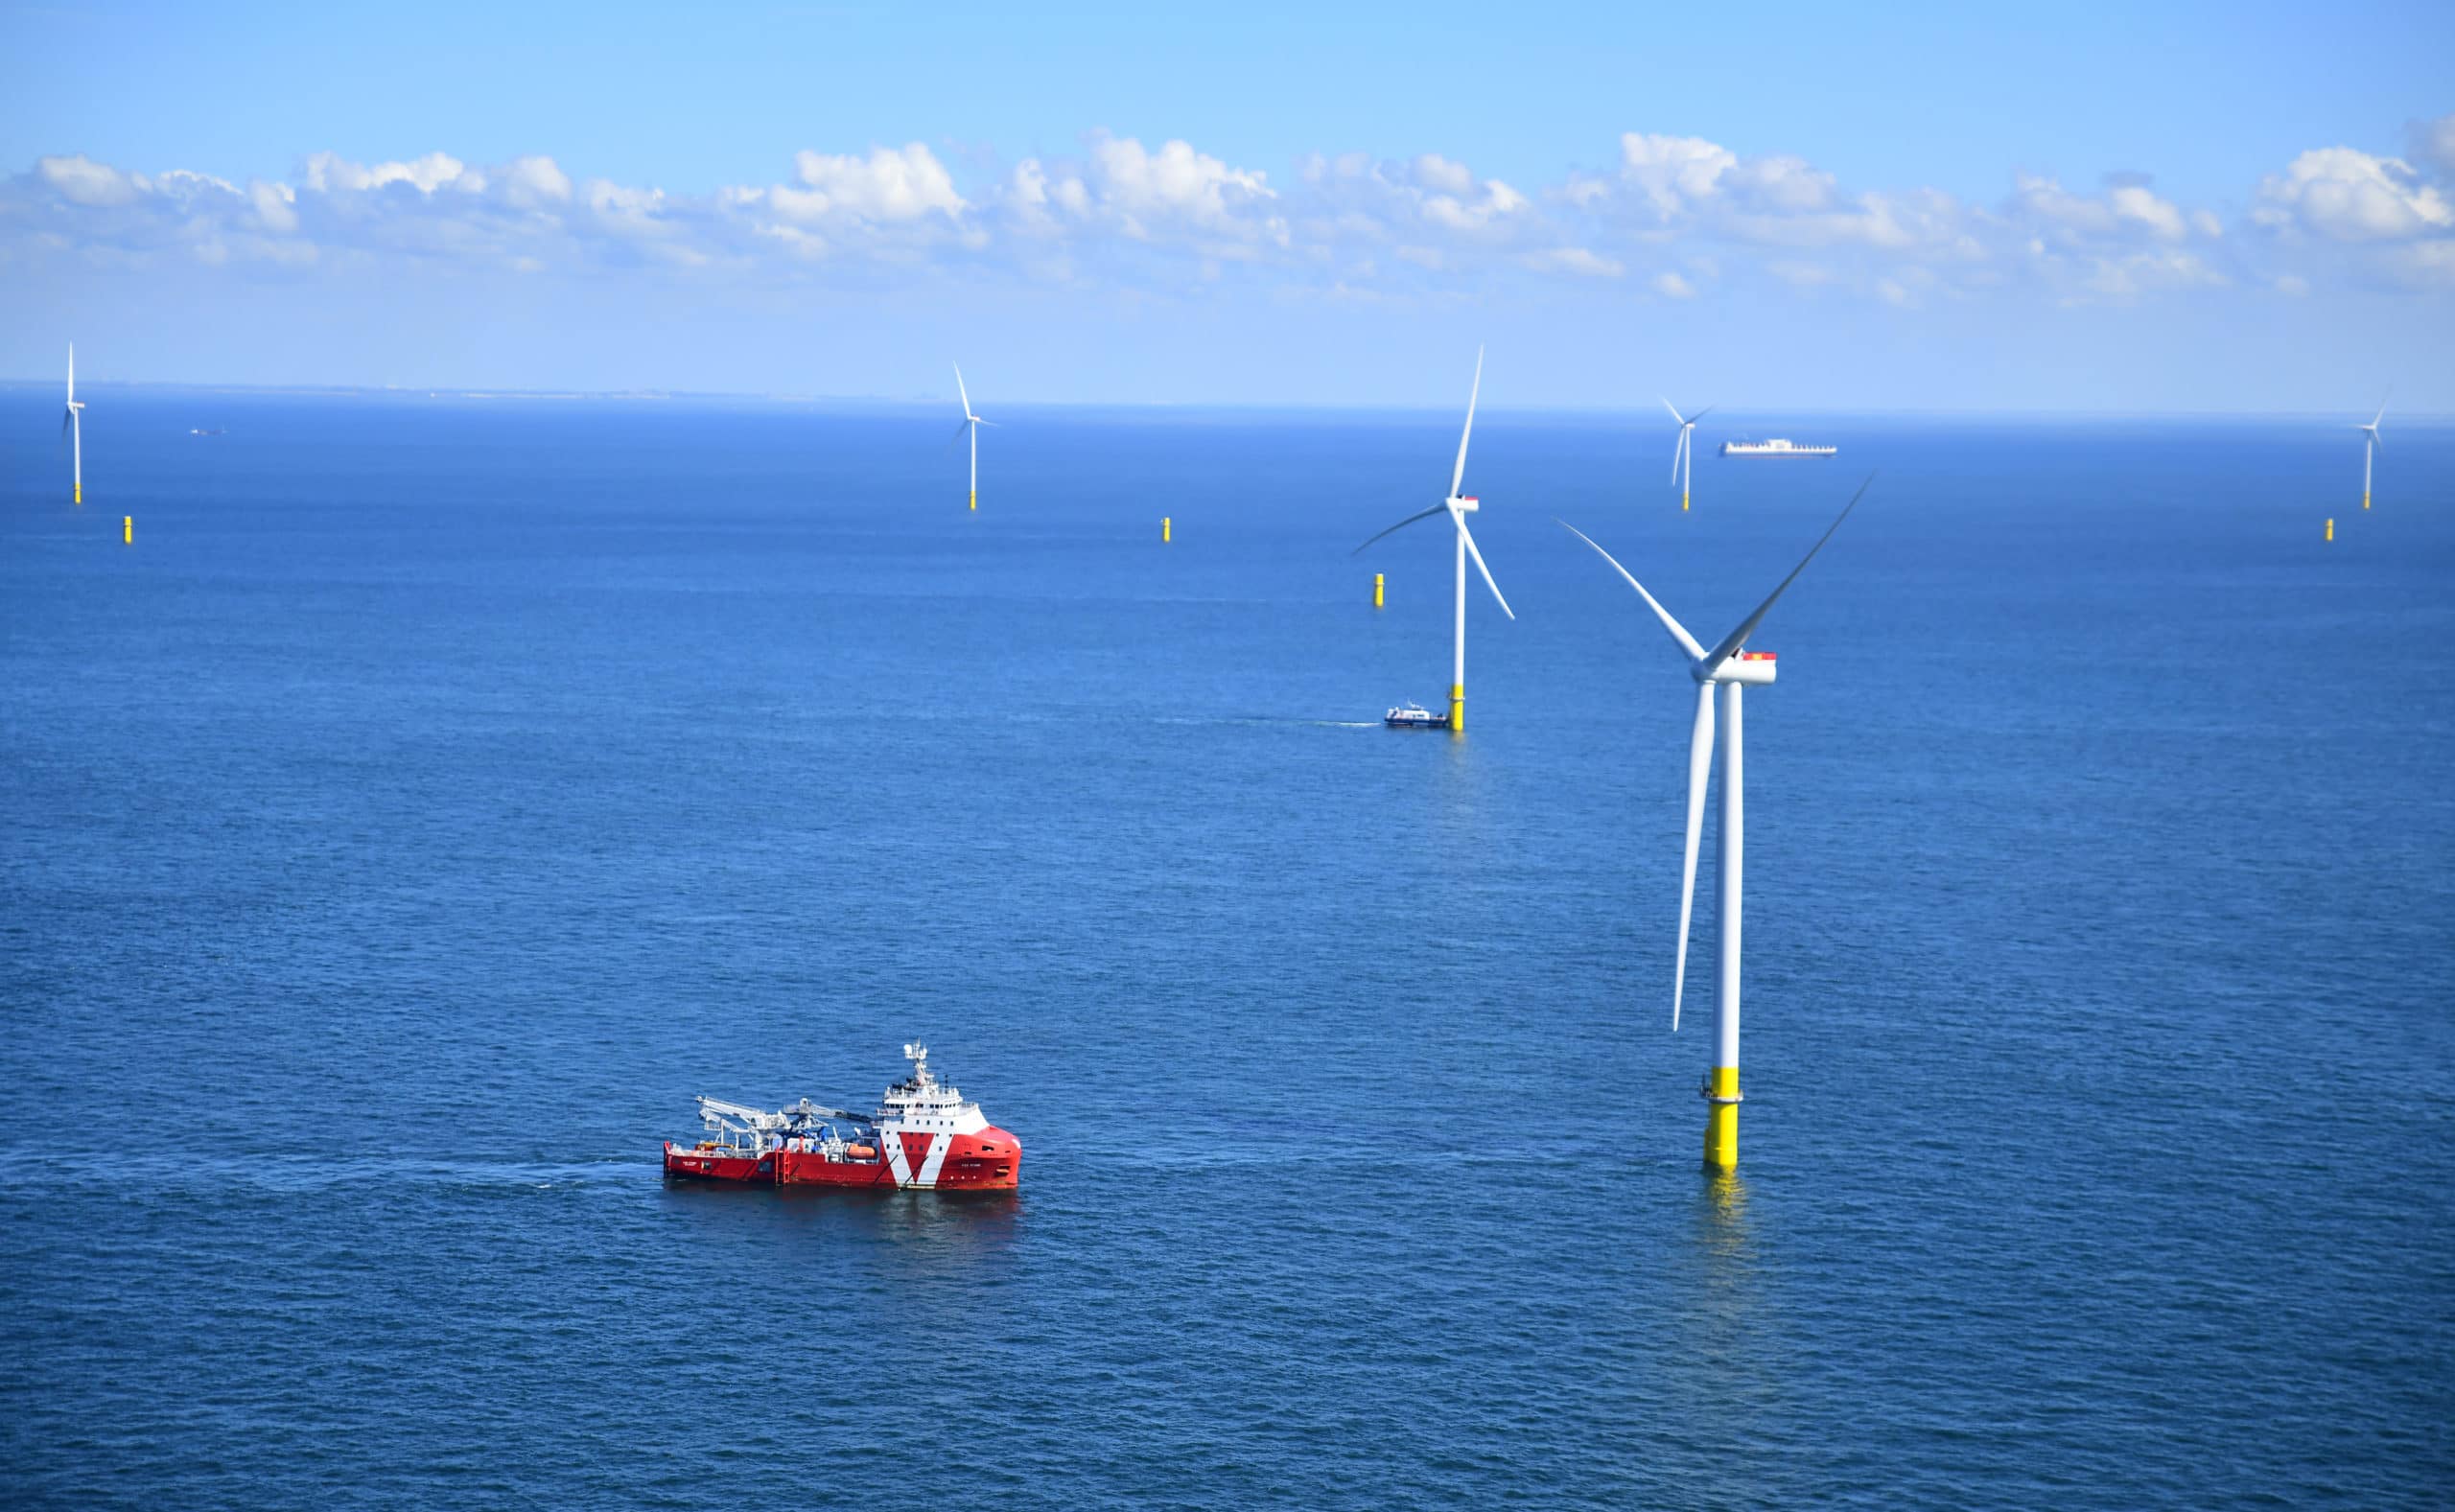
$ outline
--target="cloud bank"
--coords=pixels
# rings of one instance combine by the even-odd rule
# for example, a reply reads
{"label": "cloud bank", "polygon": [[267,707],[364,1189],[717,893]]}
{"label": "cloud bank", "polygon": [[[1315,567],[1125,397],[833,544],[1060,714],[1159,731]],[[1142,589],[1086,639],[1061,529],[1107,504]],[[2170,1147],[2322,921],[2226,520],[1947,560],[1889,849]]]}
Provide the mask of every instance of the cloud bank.
{"label": "cloud bank", "polygon": [[1555,182],[1512,184],[1434,152],[1401,160],[1317,152],[1282,175],[1228,161],[1187,143],[1088,133],[1074,154],[953,168],[926,143],[793,152],[781,181],[684,193],[576,174],[546,155],[473,165],[444,152],[371,164],[316,151],[284,178],[237,181],[182,170],[145,172],[75,154],[46,157],[0,183],[0,268],[139,268],[178,260],[279,279],[411,265],[578,277],[643,269],[690,279],[816,279],[875,287],[954,273],[1166,295],[1246,278],[1296,298],[1457,295],[1502,282],[1623,292],[1631,300],[1695,301],[1753,285],[1913,309],[2006,294],[2053,303],[2120,302],[2229,286],[2289,298],[2334,287],[2442,292],[2455,288],[2455,114],[2413,126],[2403,156],[2343,146],[2313,147],[2244,186],[2240,210],[2181,203],[2134,172],[2075,188],[2051,175],[2013,173],[2001,198],[1983,202],[1925,186],[1852,187],[1800,154],[1745,154],[1701,137],[1629,131],[1612,145],[1606,169],[1564,173]]}

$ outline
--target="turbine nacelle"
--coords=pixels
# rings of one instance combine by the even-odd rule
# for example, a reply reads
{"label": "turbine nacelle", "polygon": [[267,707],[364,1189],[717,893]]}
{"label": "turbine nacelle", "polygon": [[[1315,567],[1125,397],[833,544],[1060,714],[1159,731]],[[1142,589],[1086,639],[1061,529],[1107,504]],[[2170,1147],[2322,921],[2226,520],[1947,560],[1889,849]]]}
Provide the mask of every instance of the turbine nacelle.
{"label": "turbine nacelle", "polygon": [[1769,686],[1777,680],[1775,653],[1757,651],[1741,651],[1713,665],[1701,660],[1692,665],[1691,675],[1699,684],[1735,684],[1746,686]]}
{"label": "turbine nacelle", "polygon": [[1471,497],[1452,497],[1444,500],[1445,506],[1455,513],[1471,513],[1479,510],[1479,499]]}

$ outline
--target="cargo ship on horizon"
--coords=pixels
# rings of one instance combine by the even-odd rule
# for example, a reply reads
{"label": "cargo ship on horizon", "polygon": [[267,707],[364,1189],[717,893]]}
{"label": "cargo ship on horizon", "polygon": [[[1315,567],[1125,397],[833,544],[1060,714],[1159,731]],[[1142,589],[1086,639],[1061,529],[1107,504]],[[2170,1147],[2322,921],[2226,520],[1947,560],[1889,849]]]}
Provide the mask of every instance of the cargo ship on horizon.
{"label": "cargo ship on horizon", "polygon": [[1760,457],[1830,457],[1837,454],[1837,447],[1830,445],[1815,446],[1798,444],[1787,439],[1777,438],[1760,442],[1743,440],[1723,442],[1718,453],[1724,456]]}

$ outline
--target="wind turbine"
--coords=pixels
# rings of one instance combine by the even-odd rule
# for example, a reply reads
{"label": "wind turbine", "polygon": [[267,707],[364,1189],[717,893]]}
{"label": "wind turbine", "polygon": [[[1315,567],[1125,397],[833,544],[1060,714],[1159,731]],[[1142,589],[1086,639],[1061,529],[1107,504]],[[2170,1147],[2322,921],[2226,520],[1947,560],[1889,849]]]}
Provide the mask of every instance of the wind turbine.
{"label": "wind turbine", "polygon": [[958,364],[954,364],[965,419],[961,424],[955,438],[962,439],[968,434],[970,439],[970,481],[968,506],[975,512],[977,507],[977,447],[976,429],[981,426],[994,426],[971,411]]}
{"label": "wind turbine", "polygon": [[1455,525],[1456,543],[1455,646],[1448,726],[1453,733],[1463,731],[1466,583],[1465,567],[1469,554],[1502,610],[1512,621],[1514,616],[1473,541],[1464,517],[1480,508],[1478,498],[1460,494],[1480,384],[1483,349],[1479,346],[1473,387],[1448,494],[1439,504],[1410,516],[1364,542],[1351,555],[1358,555],[1377,541],[1407,525],[1446,512]]}
{"label": "wind turbine", "polygon": [[62,434],[72,439],[73,462],[73,502],[82,506],[82,425],[81,412],[84,406],[74,398],[74,350],[71,342],[69,349],[66,406],[63,420]]}
{"label": "wind turbine", "polygon": [[2373,422],[2355,428],[2365,433],[2365,467],[2363,500],[2363,509],[2370,510],[2373,463],[2374,454],[2384,447],[2379,426],[2383,418],[2384,401]]}
{"label": "wind turbine", "polygon": [[1680,426],[1672,465],[1672,478],[1681,486],[1683,513],[1689,509],[1689,482],[1693,469],[1693,432],[1696,423],[1715,407],[1709,406],[1691,416],[1683,416],[1665,397],[1662,401]]}
{"label": "wind turbine", "polygon": [[1706,1169],[1724,1174],[1736,1168],[1740,1012],[1743,823],[1742,690],[1746,685],[1770,686],[1776,680],[1774,654],[1743,649],[1770,609],[1838,528],[1873,481],[1872,473],[1817,543],[1756,610],[1708,651],[1612,556],[1589,537],[1558,521],[1603,558],[1644,600],[1686,658],[1698,690],[1691,739],[1672,1023],[1675,1033],[1681,1006],[1704,803],[1716,734],[1715,688],[1722,689],[1721,807],[1718,872],[1716,1054],[1701,1091],[1710,1107],[1703,1147]]}

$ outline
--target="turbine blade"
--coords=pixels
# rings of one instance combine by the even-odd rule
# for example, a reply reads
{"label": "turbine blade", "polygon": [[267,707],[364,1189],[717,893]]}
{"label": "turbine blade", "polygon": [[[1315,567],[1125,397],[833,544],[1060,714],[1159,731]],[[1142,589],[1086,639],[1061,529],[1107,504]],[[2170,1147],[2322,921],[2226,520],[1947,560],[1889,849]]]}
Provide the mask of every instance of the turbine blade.
{"label": "turbine blade", "polygon": [[971,413],[968,398],[968,392],[965,387],[960,370],[959,363],[953,364],[958,383],[959,395],[968,420],[971,417]]}
{"label": "turbine blade", "polygon": [[1381,539],[1411,523],[1448,512],[1448,505],[1438,504],[1404,519],[1368,539],[1351,552],[1351,556],[1360,554],[1368,547]]}
{"label": "turbine blade", "polygon": [[1689,421],[1664,397],[1661,401],[1672,415],[1675,422],[1684,427]]}
{"label": "turbine blade", "polygon": [[1709,654],[1703,675],[1709,677],[1719,665],[1742,648],[1773,605],[1830,539],[1871,485],[1875,476],[1871,473],[1832,524],[1797,566],[1752,614]]}
{"label": "turbine blade", "polygon": [[1462,477],[1480,386],[1480,374],[1485,349],[1479,345],[1475,375],[1460,448],[1457,456],[1449,497],[1458,497],[1462,484]]}
{"label": "turbine blade", "polygon": [[1710,682],[1698,684],[1698,698],[1692,733],[1686,808],[1682,882],[1674,976],[1673,1032],[1678,1028],[1691,923],[1704,804],[1713,754],[1716,728],[1714,703],[1716,686]]}
{"label": "turbine blade", "polygon": [[1606,561],[1639,594],[1658,618],[1674,640],[1692,661],[1703,660],[1703,649],[1683,626],[1619,563],[1605,550],[1582,532],[1555,517],[1555,522],[1586,544]]}
{"label": "turbine blade", "polygon": [[1687,424],[1692,427],[1718,407],[1713,405],[1700,409],[1688,418]]}
{"label": "turbine blade", "polygon": [[[2382,398],[2382,405],[2373,419],[2371,429],[2375,430],[2377,426],[2383,419],[2385,402]],[[73,361],[72,363],[72,375],[73,373]]]}
{"label": "turbine blade", "polygon": [[966,421],[960,422],[956,430],[948,443],[948,448],[962,441],[973,423],[968,417]]}
{"label": "turbine blade", "polygon": [[74,409],[63,411],[62,429],[60,433],[63,438],[69,434],[74,419]]}
{"label": "turbine blade", "polygon": [[971,423],[992,428],[998,428],[997,424],[975,415],[970,417]]}
{"label": "turbine blade", "polygon": [[1680,462],[1688,442],[1689,432],[1683,424],[1674,445],[1674,451],[1671,465],[1671,480],[1674,485],[1678,479]]}
{"label": "turbine blade", "polygon": [[1453,517],[1467,551],[1505,614],[1513,621],[1514,615],[1490,573],[1465,523],[1462,513],[1453,512]]}

